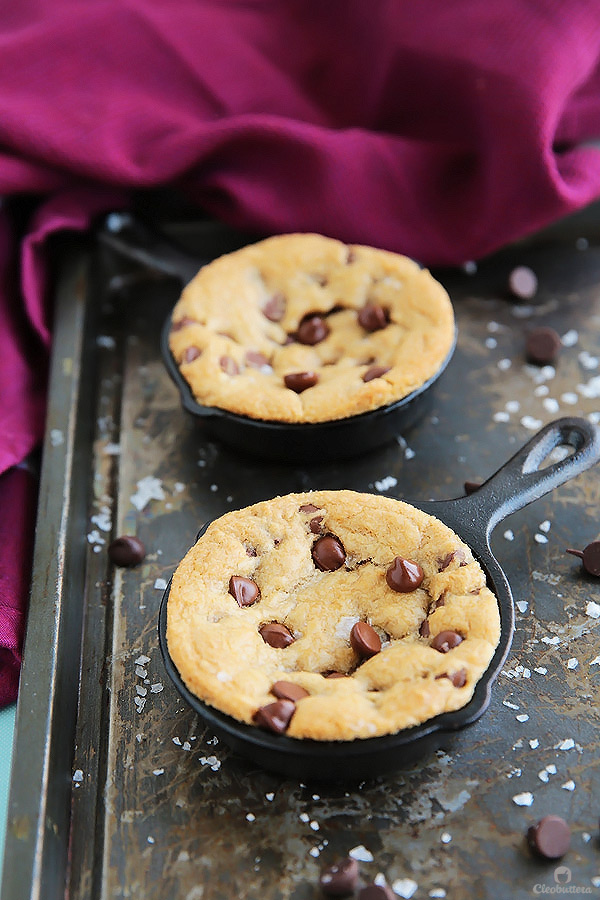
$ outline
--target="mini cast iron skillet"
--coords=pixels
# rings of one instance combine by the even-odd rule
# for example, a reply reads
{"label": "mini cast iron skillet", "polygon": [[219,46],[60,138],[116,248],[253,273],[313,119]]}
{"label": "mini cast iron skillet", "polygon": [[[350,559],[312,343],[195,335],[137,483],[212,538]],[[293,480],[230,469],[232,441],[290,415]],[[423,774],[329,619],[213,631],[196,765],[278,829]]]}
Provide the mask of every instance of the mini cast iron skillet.
{"label": "mini cast iron skillet", "polygon": [[[390,442],[422,417],[429,407],[431,398],[429,390],[439,378],[452,358],[456,343],[456,335],[449,353],[436,373],[415,391],[395,402],[364,413],[337,420],[314,423],[290,423],[255,419],[219,408],[199,405],[169,349],[170,314],[161,333],[161,351],[167,370],[179,391],[183,408],[195,418],[209,437],[218,439],[239,451],[266,459],[297,463],[324,462],[357,456]],[[98,232],[102,242],[120,254],[187,283],[207,261],[195,258],[174,244],[169,239],[126,214],[113,213],[106,218],[104,228]]]}
{"label": "mini cast iron skillet", "polygon": [[[514,628],[513,598],[506,576],[491,551],[489,541],[492,531],[500,521],[595,464],[600,458],[600,431],[584,419],[564,418],[549,424],[535,436],[508,462],[473,494],[453,500],[418,503],[414,505],[444,522],[467,543],[486,574],[488,585],[498,598],[501,624],[500,641],[489,667],[478,682],[472,699],[461,709],[439,715],[418,726],[390,735],[351,741],[329,742],[290,738],[244,724],[204,703],[186,688],[168,652],[166,634],[169,585],[161,603],[158,627],[159,642],[167,672],[181,694],[220,739],[233,749],[261,766],[294,778],[332,780],[358,780],[383,774],[408,763],[447,743],[450,733],[471,724],[483,714],[489,703],[492,686],[509,652]],[[574,452],[564,460],[542,467],[552,450],[561,445],[573,448]]]}

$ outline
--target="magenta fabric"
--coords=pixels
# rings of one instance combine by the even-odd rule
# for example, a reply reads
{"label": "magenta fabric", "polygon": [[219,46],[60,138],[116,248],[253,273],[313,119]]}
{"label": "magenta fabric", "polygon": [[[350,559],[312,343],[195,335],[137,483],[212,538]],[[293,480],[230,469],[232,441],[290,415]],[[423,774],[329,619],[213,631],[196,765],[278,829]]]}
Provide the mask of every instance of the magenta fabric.
{"label": "magenta fabric", "polygon": [[[172,186],[200,208],[234,226],[265,232],[314,230],[349,241],[370,243],[412,255],[425,263],[453,265],[478,258],[585,205],[600,196],[600,151],[590,144],[600,137],[600,4],[595,0],[419,0],[419,4],[390,0],[98,0],[20,0],[0,8],[0,195],[37,194],[42,200],[21,248],[12,247],[8,217],[0,211],[0,418],[0,473],[17,464],[41,439],[51,329],[44,264],[47,236],[62,228],[86,229],[93,214],[125,202],[131,191]],[[5,645],[18,646],[14,627],[7,640],[4,610],[25,604],[22,578],[13,580],[13,597],[0,596],[0,633]],[[11,560],[0,546],[0,565],[13,572],[29,564],[14,545]],[[18,252],[21,264],[21,292],[10,280]],[[5,665],[0,665],[0,703],[5,696]]]}

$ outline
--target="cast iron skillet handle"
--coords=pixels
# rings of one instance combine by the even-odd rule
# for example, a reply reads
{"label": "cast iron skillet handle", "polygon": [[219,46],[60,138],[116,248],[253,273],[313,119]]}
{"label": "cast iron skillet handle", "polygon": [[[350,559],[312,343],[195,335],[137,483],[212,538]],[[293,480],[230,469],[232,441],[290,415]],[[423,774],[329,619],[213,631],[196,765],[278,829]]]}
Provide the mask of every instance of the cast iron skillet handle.
{"label": "cast iron skillet handle", "polygon": [[196,258],[173,242],[163,233],[127,212],[112,212],[104,218],[98,231],[98,238],[103,244],[127,259],[140,263],[162,273],[179,278],[185,285],[191,280],[203,264],[202,260]]}
{"label": "cast iron skillet handle", "polygon": [[[496,525],[506,517],[545,495],[553,489],[586,470],[600,460],[600,430],[584,418],[560,418],[546,425],[506,463],[471,495],[438,504],[444,508],[443,519],[450,525],[450,518],[459,528],[461,534],[473,535],[475,542],[480,541],[483,533],[488,539]],[[557,446],[571,447],[576,451],[562,460],[540,468]],[[438,503],[427,504],[427,510],[434,513]]]}

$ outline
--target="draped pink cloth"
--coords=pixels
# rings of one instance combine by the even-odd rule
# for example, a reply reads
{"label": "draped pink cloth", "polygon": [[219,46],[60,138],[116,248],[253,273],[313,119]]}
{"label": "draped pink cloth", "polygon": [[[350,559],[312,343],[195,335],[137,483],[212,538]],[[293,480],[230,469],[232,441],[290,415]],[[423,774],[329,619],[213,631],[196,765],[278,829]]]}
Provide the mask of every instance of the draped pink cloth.
{"label": "draped pink cloth", "polygon": [[[600,196],[600,152],[592,143],[600,137],[600,6],[596,0],[452,0],[419,0],[419,4],[384,0],[90,0],[19,0],[0,9],[0,195],[37,194],[40,205],[26,237],[15,247],[8,213],[0,211],[0,473],[20,462],[41,440],[51,328],[44,267],[46,237],[60,229],[86,229],[92,215],[139,190],[171,186],[200,208],[234,226],[265,232],[314,230],[349,241],[374,244],[411,255],[428,264],[458,264],[478,258],[585,205]],[[12,537],[0,547],[0,706],[14,697],[24,621],[30,528],[10,529],[15,503],[28,510],[22,476],[0,480],[0,529]],[[21,262],[21,291],[13,281],[16,260]]]}

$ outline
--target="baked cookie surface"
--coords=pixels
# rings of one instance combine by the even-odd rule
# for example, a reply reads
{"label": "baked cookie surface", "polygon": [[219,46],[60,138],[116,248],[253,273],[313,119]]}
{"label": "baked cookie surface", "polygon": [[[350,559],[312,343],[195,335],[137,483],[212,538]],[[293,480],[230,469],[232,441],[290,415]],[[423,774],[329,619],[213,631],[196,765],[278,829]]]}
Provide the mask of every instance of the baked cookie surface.
{"label": "baked cookie surface", "polygon": [[351,246],[317,234],[288,234],[271,237],[221,257],[202,268],[184,290],[173,311],[169,347],[175,361],[198,403],[204,406],[217,407],[260,420],[290,422],[318,422],[339,419],[387,405],[410,394],[438,373],[454,347],[455,324],[452,306],[446,291],[428,272],[404,256],[360,245]]}
{"label": "baked cookie surface", "polygon": [[225,515],[214,521],[181,561],[173,577],[167,605],[167,641],[169,653],[188,689],[202,700],[241,721],[294,737],[321,740],[346,740],[393,733],[467,704],[501,637],[498,604],[468,546],[442,522],[401,501],[352,491],[314,491],[284,495]]}

